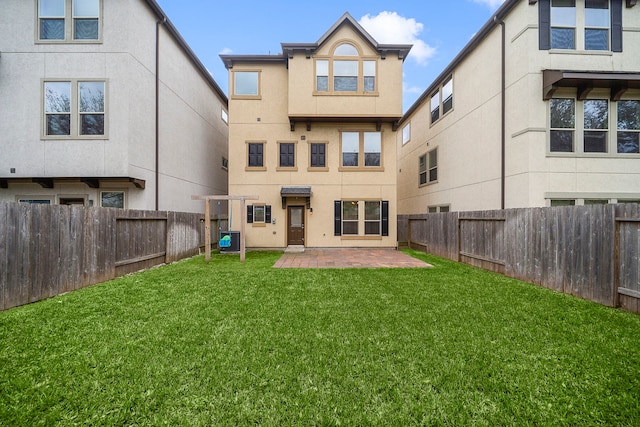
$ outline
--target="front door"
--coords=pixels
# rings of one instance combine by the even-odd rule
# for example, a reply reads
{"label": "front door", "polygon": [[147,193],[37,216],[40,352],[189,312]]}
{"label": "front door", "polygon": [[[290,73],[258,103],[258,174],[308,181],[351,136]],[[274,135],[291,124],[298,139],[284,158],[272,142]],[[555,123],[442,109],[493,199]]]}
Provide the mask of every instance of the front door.
{"label": "front door", "polygon": [[305,206],[288,206],[288,224],[287,245],[304,245],[304,228]]}

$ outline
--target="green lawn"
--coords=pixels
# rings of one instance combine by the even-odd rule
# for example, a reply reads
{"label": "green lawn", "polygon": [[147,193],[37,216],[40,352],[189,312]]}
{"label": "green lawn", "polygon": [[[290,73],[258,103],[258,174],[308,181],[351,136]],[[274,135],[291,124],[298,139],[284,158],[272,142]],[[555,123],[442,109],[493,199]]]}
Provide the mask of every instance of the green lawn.
{"label": "green lawn", "polygon": [[245,264],[233,255],[214,255],[209,265],[200,257],[119,279],[56,298],[0,313],[0,425],[297,425],[515,425],[640,425],[640,316],[605,307],[497,275],[416,252],[408,252],[434,265],[432,269],[369,269],[319,270],[271,269],[278,253],[249,253]]}

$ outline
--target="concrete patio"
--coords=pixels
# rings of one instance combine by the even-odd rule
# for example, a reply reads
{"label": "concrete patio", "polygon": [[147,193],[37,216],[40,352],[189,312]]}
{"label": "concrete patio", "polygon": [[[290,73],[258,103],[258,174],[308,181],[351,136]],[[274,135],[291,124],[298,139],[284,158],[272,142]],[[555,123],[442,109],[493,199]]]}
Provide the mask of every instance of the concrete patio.
{"label": "concrete patio", "polygon": [[394,249],[364,248],[338,248],[310,249],[306,248],[304,252],[284,253],[274,266],[274,268],[425,268],[432,267],[431,265]]}

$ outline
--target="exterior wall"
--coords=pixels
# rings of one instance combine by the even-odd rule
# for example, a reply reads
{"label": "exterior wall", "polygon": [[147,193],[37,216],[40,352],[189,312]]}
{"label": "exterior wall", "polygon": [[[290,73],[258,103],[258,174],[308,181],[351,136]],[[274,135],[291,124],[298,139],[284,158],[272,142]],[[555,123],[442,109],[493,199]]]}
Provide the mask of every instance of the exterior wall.
{"label": "exterior wall", "polygon": [[[0,157],[0,177],[9,178],[58,177],[131,177],[147,181],[144,191],[126,183],[101,183],[101,188],[95,189],[80,183],[55,183],[53,190],[36,184],[9,182],[9,189],[0,189],[0,201],[16,201],[17,196],[38,195],[58,203],[61,197],[75,195],[85,198],[85,203],[99,205],[101,191],[125,191],[126,208],[155,209],[155,66],[156,16],[145,1],[102,1],[102,41],[94,43],[36,43],[37,1],[10,0],[2,5],[11,11],[0,15],[0,98],[13,100],[0,106],[0,132],[3,136],[1,143],[4,155]],[[221,168],[221,157],[226,156],[228,127],[221,119],[221,110],[226,108],[226,100],[217,95],[165,28],[161,26],[160,53],[160,184],[159,209],[202,212],[202,203],[191,201],[190,194],[227,194],[227,175]],[[44,79],[97,79],[106,81],[106,136],[101,139],[42,139],[42,123],[43,83]]]}
{"label": "exterior wall", "polygon": [[[518,1],[504,19],[506,31],[506,81],[505,208],[548,206],[551,199],[579,199],[599,198],[615,201],[619,199],[640,199],[640,155],[552,153],[549,148],[549,102],[542,99],[542,71],[546,69],[586,71],[618,71],[637,72],[640,68],[640,7],[623,8],[623,53],[575,50],[538,50],[538,6]],[[397,139],[399,170],[399,213],[404,214],[425,213],[430,206],[445,205],[456,211],[498,209],[501,203],[500,157],[501,141],[500,69],[501,27],[497,24],[484,39],[453,69],[454,109],[431,126],[429,98],[402,121],[411,124],[411,141],[403,145],[401,131]],[[418,186],[418,157],[438,146],[438,182],[426,185]],[[588,96],[607,100],[611,92],[595,88]],[[576,88],[558,90],[554,96],[576,97]],[[628,90],[622,99],[640,99],[640,91]],[[610,112],[610,134],[615,134],[616,125]],[[580,134],[576,131],[576,144],[580,144]],[[610,111],[615,107],[610,101]]]}
{"label": "exterior wall", "polygon": [[[453,72],[453,108],[431,125],[430,94],[426,102],[402,125],[411,124],[411,141],[402,145],[402,132],[398,132],[399,162],[398,186],[400,214],[425,213],[430,206],[450,206],[451,210],[495,209],[500,207],[500,51],[500,33],[495,29],[473,55],[466,58]],[[437,182],[419,185],[419,157],[434,149],[438,149],[438,177]]]}
{"label": "exterior wall", "polygon": [[[230,95],[229,195],[259,196],[259,200],[247,201],[247,205],[271,205],[271,222],[246,224],[246,244],[248,248],[285,248],[288,244],[288,206],[304,206],[304,245],[308,247],[395,247],[397,234],[396,217],[397,213],[395,132],[389,123],[381,123],[382,141],[382,169],[374,171],[340,171],[341,159],[340,131],[376,131],[376,123],[350,120],[351,117],[379,116],[380,98],[390,99],[390,104],[383,107],[384,112],[399,118],[401,114],[401,68],[402,61],[393,56],[380,61],[378,79],[385,75],[398,74],[389,77],[389,82],[380,82],[380,96],[312,96],[314,76],[313,59],[307,59],[304,54],[296,54],[289,62],[288,70],[285,62],[237,60],[230,70],[230,88],[233,88],[233,71],[260,71],[260,95],[258,99],[241,99]],[[372,200],[389,201],[389,236],[334,236],[334,202],[338,200]],[[278,142],[296,143],[296,160],[294,168],[279,168]],[[264,143],[264,168],[257,170],[248,168],[248,141]],[[326,142],[326,167],[319,170],[310,168],[310,143]],[[347,117],[337,122],[312,121],[309,131],[305,122],[298,122],[292,132],[289,116],[334,116],[343,114]],[[341,27],[318,51],[348,37],[362,46],[367,46],[350,27]],[[283,206],[282,187],[309,186],[312,193],[309,206],[305,197],[287,197]],[[230,213],[232,230],[240,230],[240,221],[246,221],[247,212],[240,212],[240,201],[233,201]],[[343,111],[338,107],[343,103],[349,104],[352,109]]]}
{"label": "exterior wall", "polygon": [[[328,42],[319,47],[312,58],[307,58],[303,55],[297,55],[289,61],[290,78],[289,83],[289,102],[288,111],[291,116],[341,116],[345,117],[356,116],[380,116],[397,117],[402,110],[402,61],[398,60],[397,55],[388,55],[387,59],[381,59],[375,49],[368,43],[362,39],[352,27],[344,25],[338,29]],[[336,45],[349,40],[354,41],[360,50],[362,57],[377,58],[377,73],[376,77],[377,93],[370,95],[349,95],[321,94],[315,93],[314,80],[315,73],[314,62],[316,57],[331,58],[332,50]]]}

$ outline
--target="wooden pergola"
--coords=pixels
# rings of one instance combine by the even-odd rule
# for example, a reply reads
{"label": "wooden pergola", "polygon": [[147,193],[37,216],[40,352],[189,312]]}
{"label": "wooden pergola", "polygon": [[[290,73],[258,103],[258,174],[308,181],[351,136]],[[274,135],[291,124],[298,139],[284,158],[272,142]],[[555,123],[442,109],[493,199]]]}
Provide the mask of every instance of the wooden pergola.
{"label": "wooden pergola", "polygon": [[205,200],[205,260],[209,263],[211,255],[211,228],[210,219],[211,215],[210,202],[214,200],[225,200],[229,201],[236,200],[240,200],[240,208],[241,228],[240,233],[241,237],[240,242],[240,261],[244,263],[246,250],[245,241],[245,227],[246,219],[244,219],[244,215],[246,204],[246,200],[258,200],[259,196],[240,196],[218,195],[201,196],[199,195],[191,195],[192,200]]}

